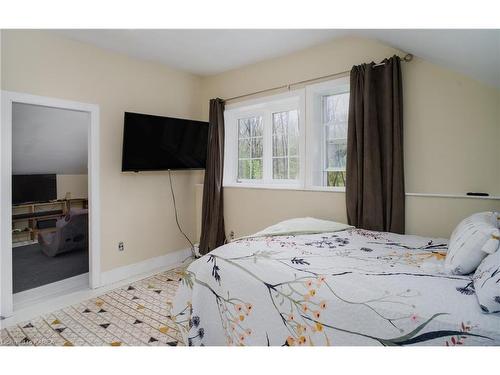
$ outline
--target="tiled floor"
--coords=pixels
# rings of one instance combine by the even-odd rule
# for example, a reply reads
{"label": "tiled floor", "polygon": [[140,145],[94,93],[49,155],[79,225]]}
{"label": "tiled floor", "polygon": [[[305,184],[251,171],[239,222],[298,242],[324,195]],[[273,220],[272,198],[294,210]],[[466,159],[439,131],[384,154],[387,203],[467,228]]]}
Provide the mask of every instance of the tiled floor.
{"label": "tiled floor", "polygon": [[130,345],[134,346],[151,345],[169,345],[173,346],[182,344],[182,339],[178,330],[170,318],[171,303],[178,286],[182,269],[173,269],[110,291],[100,296],[1,330],[0,345],[18,345],[33,346],[45,345],[68,346],[78,345],[87,346],[113,346]]}

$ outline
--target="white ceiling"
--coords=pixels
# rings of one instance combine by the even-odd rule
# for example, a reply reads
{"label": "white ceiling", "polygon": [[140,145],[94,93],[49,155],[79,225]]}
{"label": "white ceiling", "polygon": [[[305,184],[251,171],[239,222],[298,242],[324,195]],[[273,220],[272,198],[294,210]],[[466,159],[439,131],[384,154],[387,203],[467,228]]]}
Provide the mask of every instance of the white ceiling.
{"label": "white ceiling", "polygon": [[322,30],[318,29],[314,30],[186,30],[81,30],[58,30],[57,32],[71,38],[142,59],[160,62],[172,67],[200,75],[211,75],[293,52],[343,36],[352,35],[375,39],[439,65],[458,71],[489,84],[500,87],[500,30]]}
{"label": "white ceiling", "polygon": [[500,30],[401,30],[397,31],[391,30],[375,30],[366,32],[366,36],[372,35],[377,39],[396,48],[406,51],[437,65],[443,66],[462,73],[492,86],[500,87]]}
{"label": "white ceiling", "polygon": [[12,152],[13,156],[12,162],[13,174],[87,174],[87,159],[89,114],[84,112],[52,108],[26,104],[14,103],[13,108]]}
{"label": "white ceiling", "polygon": [[217,30],[186,29],[152,30],[97,30],[64,30],[58,31],[71,38],[96,45],[103,48],[123,53],[138,58],[161,62],[178,69],[201,75],[210,75],[219,73],[232,69],[289,53],[328,41],[344,32],[337,30]]}

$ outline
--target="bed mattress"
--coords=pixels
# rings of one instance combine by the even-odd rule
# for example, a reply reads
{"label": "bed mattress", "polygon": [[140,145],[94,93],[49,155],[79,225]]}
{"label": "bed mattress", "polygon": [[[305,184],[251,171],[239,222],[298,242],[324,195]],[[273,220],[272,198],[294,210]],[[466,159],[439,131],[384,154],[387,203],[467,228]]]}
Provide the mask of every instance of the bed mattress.
{"label": "bed mattress", "polygon": [[417,345],[500,345],[500,314],[482,314],[473,288],[471,277],[450,275],[443,273],[443,265],[447,247],[447,240],[353,229],[338,232],[291,236],[252,237],[238,240],[218,248],[192,263],[185,271],[181,285],[174,301],[172,317],[180,328],[188,345],[374,345],[394,346]]}

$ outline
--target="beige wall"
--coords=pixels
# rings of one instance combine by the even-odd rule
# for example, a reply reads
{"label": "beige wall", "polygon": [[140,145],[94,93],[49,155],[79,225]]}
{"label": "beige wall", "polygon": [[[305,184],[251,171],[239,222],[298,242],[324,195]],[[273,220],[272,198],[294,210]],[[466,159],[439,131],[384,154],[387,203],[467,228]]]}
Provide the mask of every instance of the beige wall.
{"label": "beige wall", "polygon": [[57,199],[64,199],[69,191],[70,195],[71,193],[71,198],[88,198],[88,175],[78,175],[58,174],[56,176],[57,192]]}
{"label": "beige wall", "polygon": [[[121,153],[124,110],[196,119],[200,119],[200,80],[197,76],[177,71],[161,65],[132,59],[119,54],[105,51],[89,45],[69,40],[48,32],[32,31],[10,31],[2,30],[2,89],[96,104],[100,107],[100,147],[101,230],[102,271],[140,261],[188,246],[176,227],[169,192],[168,177],[166,173],[121,173]],[[199,180],[199,172],[174,172],[173,176],[178,202],[181,223],[189,236],[194,238],[195,228],[194,182]],[[125,241],[125,252],[117,252],[118,241]]]}
{"label": "beige wall", "polygon": [[[412,193],[464,194],[468,191],[484,191],[500,196],[500,169],[498,165],[500,158],[500,91],[459,74],[416,58],[411,62],[403,65],[404,95],[405,153],[406,191]],[[215,97],[225,98],[330,74],[349,70],[352,65],[364,62],[379,61],[388,56],[402,52],[376,42],[357,38],[345,38],[282,57],[202,79],[202,95],[203,115],[207,117],[209,99]],[[238,236],[256,231],[279,220],[299,216],[316,216],[346,222],[345,197],[342,193],[225,188],[225,215],[227,231],[234,230]],[[407,233],[448,237],[455,224],[472,212],[490,209],[500,209],[500,201],[488,200],[417,197],[408,196],[407,201]]]}
{"label": "beige wall", "polygon": [[[235,238],[255,232],[265,227],[287,218],[309,216],[343,222],[347,222],[345,207],[345,194],[337,192],[325,192],[281,190],[271,189],[246,189],[229,187],[224,189],[224,194],[226,210],[226,232],[234,231]],[[453,229],[462,218],[476,212],[494,209],[500,210],[500,202],[482,199],[470,199],[452,198],[448,199],[410,196],[407,200],[406,228],[408,233],[442,237],[448,238]],[[197,231],[198,237],[201,230],[201,206],[203,185],[196,185],[197,208],[199,206]],[[436,231],[435,224],[439,222],[439,227]]]}
{"label": "beige wall", "polygon": [[[1,63],[2,89],[98,104],[100,108],[101,166],[100,170],[102,266],[104,271],[187,247],[185,241],[176,228],[167,174],[162,172],[121,173],[121,150],[124,110],[200,119],[208,119],[208,98],[227,97],[333,73],[349,70],[352,65],[371,60],[378,61],[399,51],[371,41],[347,38],[289,55],[203,79],[157,64],[136,60],[46,32],[32,31],[2,31]],[[405,90],[405,134],[407,191],[422,193],[462,193],[469,190],[481,190],[500,196],[500,170],[496,164],[500,158],[500,92],[473,80],[421,60],[416,59],[403,67]],[[225,192],[225,213],[228,232],[233,229],[237,237],[253,232],[282,219],[306,215],[346,222],[344,193],[227,188]],[[454,225],[464,216],[472,212],[492,208],[500,209],[500,202],[491,200],[407,197],[407,232],[427,235],[448,236]],[[190,238],[197,240],[200,227],[202,172],[173,172],[181,223]],[[124,241],[126,250],[122,253],[117,251],[118,241]]]}

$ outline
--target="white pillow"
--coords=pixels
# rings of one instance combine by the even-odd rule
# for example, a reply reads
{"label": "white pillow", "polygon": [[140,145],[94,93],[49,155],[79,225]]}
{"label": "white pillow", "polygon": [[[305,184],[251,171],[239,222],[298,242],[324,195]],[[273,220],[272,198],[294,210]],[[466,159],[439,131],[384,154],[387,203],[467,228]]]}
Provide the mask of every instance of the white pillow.
{"label": "white pillow", "polygon": [[354,227],[346,224],[330,221],[308,217],[303,218],[296,218],[283,221],[278,223],[252,235],[246,237],[280,236],[289,235],[312,234],[334,232],[349,229]]}
{"label": "white pillow", "polygon": [[492,254],[498,249],[500,242],[500,231],[498,227],[498,214],[495,212],[484,212],[474,214],[465,219],[456,227],[451,236],[445,261],[445,268],[449,273],[464,275],[475,271],[481,262],[488,254]]}
{"label": "white pillow", "polygon": [[496,313],[500,312],[500,251],[496,251],[496,252],[488,256],[481,262],[476,271],[473,278],[474,288],[482,311],[486,313]]}

